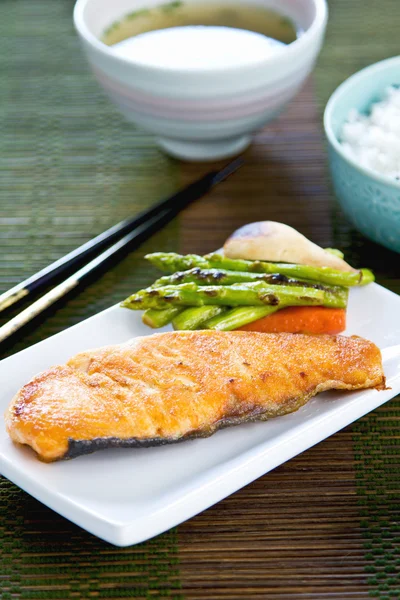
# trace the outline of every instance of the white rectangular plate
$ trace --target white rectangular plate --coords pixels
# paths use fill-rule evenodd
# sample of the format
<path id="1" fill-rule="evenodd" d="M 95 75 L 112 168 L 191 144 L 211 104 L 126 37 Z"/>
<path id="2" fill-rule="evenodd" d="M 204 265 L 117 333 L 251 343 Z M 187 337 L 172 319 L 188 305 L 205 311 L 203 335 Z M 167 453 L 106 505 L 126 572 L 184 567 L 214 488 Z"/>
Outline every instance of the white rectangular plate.
<path id="1" fill-rule="evenodd" d="M 383 349 L 384 365 L 389 390 L 379 392 L 374 390 L 350 393 L 333 392 L 321 394 L 295 413 L 263 423 L 247 424 L 220 431 L 210 438 L 156 448 L 107 450 L 69 461 L 46 464 L 40 462 L 29 449 L 15 446 L 6 434 L 3 417 L 0 424 L 0 472 L 27 492 L 67 518 L 106 541 L 119 546 L 135 544 L 161 533 L 200 512 L 384 403 L 400 392 L 400 332 L 400 297 L 373 283 L 367 287 L 351 290 L 346 334 L 357 334 L 373 341 Z M 13 396 L 32 376 L 54 364 L 62 363 L 79 351 L 108 344 L 123 342 L 133 337 L 153 333 L 141 323 L 140 314 L 116 306 L 34 346 L 0 362 L 1 389 L 0 394 L 0 411 L 2 415 Z"/>

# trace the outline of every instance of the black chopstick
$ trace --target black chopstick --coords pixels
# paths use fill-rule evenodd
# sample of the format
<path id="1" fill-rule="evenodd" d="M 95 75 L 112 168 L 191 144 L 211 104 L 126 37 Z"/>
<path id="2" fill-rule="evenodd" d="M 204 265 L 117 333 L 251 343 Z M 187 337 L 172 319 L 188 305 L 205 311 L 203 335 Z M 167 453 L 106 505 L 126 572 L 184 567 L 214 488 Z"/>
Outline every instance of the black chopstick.
<path id="1" fill-rule="evenodd" d="M 225 179 L 234 172 L 243 164 L 242 160 L 237 159 L 219 171 L 211 173 L 192 184 L 174 196 L 179 199 L 172 207 L 168 200 L 158 204 L 159 213 L 154 215 L 154 207 L 148 211 L 152 216 L 135 228 L 106 250 L 61 283 L 42 296 L 28 307 L 6 323 L 0 329 L 0 344 L 21 328 L 71 291 L 81 285 L 88 279 L 99 273 L 103 272 L 110 262 L 136 248 L 175 217 L 184 207 L 206 193 L 211 188 Z M 138 218 L 143 219 L 143 212 Z M 160 209 L 160 205 L 164 205 L 164 209 Z M 188 195 L 184 193 L 191 189 Z"/>
<path id="2" fill-rule="evenodd" d="M 182 209 L 207 193 L 210 189 L 236 171 L 244 162 L 242 158 L 237 158 L 219 171 L 213 171 L 200 178 L 172 196 L 155 204 L 151 208 L 144 211 L 132 218 L 125 219 L 54 262 L 22 282 L 0 295 L 0 313 L 7 308 L 17 303 L 30 294 L 39 291 L 50 284 L 63 273 L 69 271 L 81 264 L 84 259 L 88 258 L 146 222 L 166 209 L 174 209 L 174 216 Z"/>

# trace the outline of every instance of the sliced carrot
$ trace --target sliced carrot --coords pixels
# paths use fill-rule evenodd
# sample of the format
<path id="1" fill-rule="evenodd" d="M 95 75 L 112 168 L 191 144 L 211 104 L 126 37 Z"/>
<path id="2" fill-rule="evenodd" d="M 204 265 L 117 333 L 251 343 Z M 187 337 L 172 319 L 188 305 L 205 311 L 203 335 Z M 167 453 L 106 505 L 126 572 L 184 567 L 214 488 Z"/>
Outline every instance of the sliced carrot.
<path id="1" fill-rule="evenodd" d="M 278 333 L 282 332 L 293 333 L 326 334 L 336 334 L 342 332 L 346 326 L 346 310 L 342 309 L 322 307 L 300 307 L 288 307 L 241 327 L 240 330 L 249 331 L 256 331 L 266 333 Z"/>

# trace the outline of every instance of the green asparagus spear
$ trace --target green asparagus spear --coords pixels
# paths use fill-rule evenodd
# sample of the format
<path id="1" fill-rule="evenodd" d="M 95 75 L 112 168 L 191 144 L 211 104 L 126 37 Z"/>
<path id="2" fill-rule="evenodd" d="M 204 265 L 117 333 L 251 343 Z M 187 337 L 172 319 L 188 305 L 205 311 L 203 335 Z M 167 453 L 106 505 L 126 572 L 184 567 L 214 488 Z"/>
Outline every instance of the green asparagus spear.
<path id="1" fill-rule="evenodd" d="M 253 272 L 271 274 L 279 274 L 298 279 L 303 279 L 320 283 L 349 287 L 359 285 L 365 285 L 375 280 L 373 273 L 367 269 L 351 272 L 343 272 L 326 267 L 322 267 L 285 263 L 272 263 L 261 261 L 250 261 L 239 259 L 230 259 L 218 254 L 210 254 L 205 256 L 189 255 L 184 256 L 173 253 L 154 253 L 145 256 L 151 263 L 162 270 L 170 273 L 192 269 L 198 267 L 202 269 L 223 269 L 242 272 Z"/>
<path id="2" fill-rule="evenodd" d="M 177 271 L 185 271 L 196 267 L 205 268 L 203 269 L 212 268 L 210 262 L 201 256 L 193 254 L 181 255 L 174 253 L 169 253 L 157 252 L 145 255 L 145 259 L 149 261 L 150 263 L 164 272 L 170 273 L 174 273 Z"/>
<path id="3" fill-rule="evenodd" d="M 215 269 L 204 269 L 196 268 L 187 271 L 183 271 L 162 277 L 153 284 L 152 288 L 162 287 L 166 285 L 170 285 L 186 283 L 195 283 L 199 285 L 213 284 L 220 285 L 230 285 L 238 283 L 247 283 L 257 281 L 263 281 L 271 285 L 282 285 L 321 289 L 325 292 L 325 298 L 324 305 L 329 306 L 336 307 L 338 297 L 342 298 L 343 302 L 347 303 L 348 293 L 348 288 L 340 286 L 325 286 L 293 279 L 278 274 L 274 275 L 259 273 L 238 272 Z"/>
<path id="4" fill-rule="evenodd" d="M 285 307 L 283 304 L 276 306 L 269 306 L 261 307 L 257 306 L 251 307 L 238 307 L 217 316 L 202 324 L 202 328 L 210 329 L 214 329 L 222 331 L 228 331 L 236 329 L 273 313 Z M 345 308 L 347 304 L 348 294 L 348 289 L 337 287 L 332 291 L 325 290 L 324 306 L 335 308 Z M 308 305 L 305 301 L 304 305 Z"/>
<path id="5" fill-rule="evenodd" d="M 327 307 L 336 308 L 346 308 L 347 306 L 349 292 L 348 288 L 338 286 L 330 288 L 324 288 L 324 301 L 323 305 Z"/>
<path id="6" fill-rule="evenodd" d="M 318 284 L 291 278 L 278 274 L 272 274 L 232 271 L 221 269 L 202 269 L 198 267 L 185 271 L 179 271 L 175 273 L 161 277 L 152 286 L 153 288 L 162 287 L 168 285 L 176 285 L 184 283 L 195 283 L 198 285 L 228 285 L 258 281 L 263 281 L 271 285 L 292 285 L 308 287 L 318 287 Z"/>
<path id="7" fill-rule="evenodd" d="M 179 313 L 173 320 L 172 323 L 175 330 L 194 330 L 199 328 L 202 324 L 216 316 L 226 312 L 226 308 L 221 306 L 213 305 L 205 306 L 188 308 Z"/>
<path id="8" fill-rule="evenodd" d="M 339 249 L 333 248 L 325 248 L 324 250 L 329 253 L 339 258 L 344 259 L 344 254 Z"/>
<path id="9" fill-rule="evenodd" d="M 228 331 L 233 330 L 271 314 L 283 307 L 279 306 L 266 306 L 262 307 L 258 306 L 254 307 L 242 307 L 234 308 L 203 323 L 201 328 L 223 331 Z"/>
<path id="10" fill-rule="evenodd" d="M 348 287 L 358 285 L 365 285 L 374 281 L 374 276 L 372 272 L 367 269 L 351 272 L 347 272 L 335 270 L 328 267 L 317 267 L 306 265 L 283 263 L 270 263 L 262 261 L 249 261 L 238 259 L 230 259 L 217 254 L 211 254 L 204 256 L 214 268 L 225 268 L 233 270 L 262 272 L 267 273 L 278 273 L 296 278 L 297 277 L 330 285 L 336 285 Z"/>
<path id="11" fill-rule="evenodd" d="M 169 304 L 175 306 L 196 306 L 211 305 L 236 306 L 293 305 L 302 305 L 311 303 L 315 305 L 324 305 L 325 299 L 325 292 L 319 289 L 290 286 L 271 286 L 263 282 L 236 284 L 229 286 L 198 286 L 193 283 L 157 288 L 150 288 L 139 291 L 128 298 L 121 305 L 125 307 L 140 310 L 149 308 L 164 309 Z M 338 307 L 346 307 L 346 301 L 339 293 L 334 304 Z M 335 296 L 332 292 L 329 297 L 330 307 Z"/>
<path id="12" fill-rule="evenodd" d="M 180 307 L 169 306 L 162 310 L 150 309 L 146 310 L 142 316 L 142 320 L 144 324 L 152 328 L 160 328 L 165 326 L 181 313 L 184 309 Z"/>

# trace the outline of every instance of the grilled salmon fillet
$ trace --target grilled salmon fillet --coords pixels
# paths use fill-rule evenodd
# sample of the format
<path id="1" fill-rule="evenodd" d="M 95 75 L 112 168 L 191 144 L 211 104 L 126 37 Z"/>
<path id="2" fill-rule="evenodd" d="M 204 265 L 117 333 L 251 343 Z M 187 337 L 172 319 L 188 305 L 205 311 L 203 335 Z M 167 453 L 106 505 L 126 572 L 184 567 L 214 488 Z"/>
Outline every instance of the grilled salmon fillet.
<path id="1" fill-rule="evenodd" d="M 6 414 L 6 427 L 13 441 L 31 446 L 41 460 L 48 461 L 72 457 L 108 447 L 125 446 L 148 446 L 180 441 L 194 437 L 209 436 L 219 428 L 247 421 L 264 420 L 297 410 L 318 392 L 331 389 L 385 388 L 380 350 L 372 343 L 359 337 L 327 336 L 311 336 L 295 334 L 267 334 L 248 332 L 193 331 L 157 334 L 135 339 L 125 344 L 105 347 L 76 355 L 66 365 L 56 366 L 36 376 L 19 391 L 12 401 Z"/>

